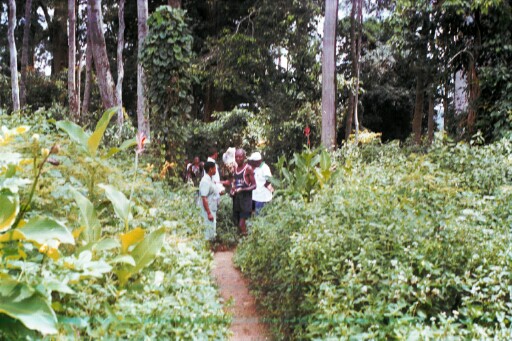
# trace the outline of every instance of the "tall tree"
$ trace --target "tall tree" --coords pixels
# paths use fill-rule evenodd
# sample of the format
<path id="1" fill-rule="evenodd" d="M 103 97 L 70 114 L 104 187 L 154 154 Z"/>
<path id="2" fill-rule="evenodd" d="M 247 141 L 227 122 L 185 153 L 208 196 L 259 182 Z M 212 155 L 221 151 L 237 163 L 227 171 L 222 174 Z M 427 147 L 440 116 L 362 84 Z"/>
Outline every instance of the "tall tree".
<path id="1" fill-rule="evenodd" d="M 58 77 L 59 73 L 66 67 L 67 53 L 67 7 L 67 2 L 62 0 L 50 2 L 47 0 L 40 0 L 38 4 L 42 10 L 45 18 L 49 36 L 49 48 L 52 59 L 52 77 Z M 51 15 L 51 11 L 53 8 L 53 15 Z"/>
<path id="2" fill-rule="evenodd" d="M 138 130 L 144 133 L 149 138 L 150 131 L 149 126 L 149 120 L 145 117 L 146 109 L 146 103 L 144 87 L 145 87 L 145 73 L 139 58 L 137 58 L 137 118 Z M 148 15 L 148 4 L 147 0 L 137 0 L 138 43 L 138 55 L 140 56 L 142 50 L 143 44 L 148 32 L 148 27 L 147 23 Z"/>
<path id="3" fill-rule="evenodd" d="M 358 61 L 357 56 L 356 31 L 356 25 L 357 9 L 359 0 L 352 0 L 352 4 L 350 16 L 350 45 L 351 67 L 351 75 L 353 79 L 357 71 L 357 65 Z M 348 142 L 349 137 L 352 132 L 353 120 L 354 116 L 355 98 L 355 93 L 353 89 L 352 91 L 353 86 L 351 86 L 351 90 L 349 94 L 348 103 L 348 108 L 346 121 L 345 134 L 345 138 Z"/>
<path id="4" fill-rule="evenodd" d="M 88 19 L 87 22 L 86 42 L 85 61 L 86 59 L 85 68 L 86 66 L 85 73 L 85 79 L 83 99 L 82 106 L 82 115 L 86 115 L 88 113 L 90 102 L 91 87 L 92 77 L 92 66 L 93 62 L 92 49 L 92 45 L 90 37 L 90 24 Z"/>
<path id="5" fill-rule="evenodd" d="M 429 144 L 432 143 L 434 135 L 434 88 L 435 87 L 431 86 L 428 91 L 428 115 L 427 128 L 427 132 L 428 140 Z"/>
<path id="6" fill-rule="evenodd" d="M 76 76 L 76 0 L 68 0 L 68 98 L 70 111 L 72 118 L 77 123 L 79 119 L 79 105 L 77 89 Z"/>
<path id="7" fill-rule="evenodd" d="M 354 106 L 354 112 L 355 134 L 355 140 L 356 144 L 358 143 L 359 129 L 359 117 L 358 113 L 359 101 L 360 77 L 360 71 L 361 67 L 360 63 L 361 55 L 362 33 L 362 29 L 363 21 L 362 14 L 363 0 L 353 0 L 358 3 L 357 14 L 358 31 L 357 36 L 356 64 L 355 83 Z"/>
<path id="8" fill-rule="evenodd" d="M 125 0 L 119 0 L 118 10 L 119 28 L 118 33 L 117 56 L 117 66 L 118 76 L 116 88 L 117 97 L 118 115 L 117 121 L 120 127 L 123 123 L 123 109 L 122 94 L 122 90 L 124 75 L 123 57 L 124 39 L 125 24 L 124 17 Z"/>
<path id="9" fill-rule="evenodd" d="M 336 33 L 338 4 L 338 0 L 326 0 L 324 28 L 323 44 L 322 65 L 322 122 L 321 141 L 324 146 L 328 148 L 333 148 L 336 144 L 336 71 L 335 67 L 336 51 Z"/>
<path id="10" fill-rule="evenodd" d="M 15 29 L 16 25 L 16 4 L 15 0 L 9 0 L 8 23 L 8 40 L 10 55 L 11 86 L 13 106 L 13 111 L 20 111 L 19 87 L 18 82 L 17 59 L 17 53 L 14 34 Z"/>
<path id="11" fill-rule="evenodd" d="M 26 0 L 25 7 L 24 23 L 23 38 L 22 48 L 21 65 L 20 93 L 20 104 L 23 108 L 26 104 L 26 83 L 29 60 L 30 46 L 29 47 L 30 36 L 31 20 L 32 4 L 32 0 Z"/>
<path id="12" fill-rule="evenodd" d="M 107 53 L 103 27 L 103 21 L 101 0 L 88 0 L 88 19 L 90 24 L 91 46 L 100 94 L 104 108 L 110 108 L 117 105 L 116 94 L 114 88 L 114 84 L 110 69 L 110 65 Z"/>

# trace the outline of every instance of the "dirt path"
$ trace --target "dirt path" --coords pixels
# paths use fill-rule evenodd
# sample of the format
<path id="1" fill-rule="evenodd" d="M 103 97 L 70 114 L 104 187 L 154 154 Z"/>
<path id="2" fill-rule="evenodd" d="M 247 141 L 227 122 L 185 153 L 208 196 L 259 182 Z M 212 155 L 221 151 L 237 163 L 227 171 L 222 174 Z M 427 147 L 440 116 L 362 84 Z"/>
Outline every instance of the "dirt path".
<path id="1" fill-rule="evenodd" d="M 233 334 L 232 340 L 238 340 L 242 341 L 249 340 L 271 340 L 269 331 L 266 325 L 260 321 L 260 316 L 257 311 L 254 297 L 249 293 L 247 281 L 243 278 L 241 274 L 234 266 L 232 259 L 233 255 L 233 251 L 225 251 L 214 253 L 214 265 L 212 273 L 219 287 L 220 294 L 226 304 L 231 297 L 234 301 L 232 305 L 226 307 L 226 311 L 230 313 L 233 317 L 233 321 L 231 327 Z"/>

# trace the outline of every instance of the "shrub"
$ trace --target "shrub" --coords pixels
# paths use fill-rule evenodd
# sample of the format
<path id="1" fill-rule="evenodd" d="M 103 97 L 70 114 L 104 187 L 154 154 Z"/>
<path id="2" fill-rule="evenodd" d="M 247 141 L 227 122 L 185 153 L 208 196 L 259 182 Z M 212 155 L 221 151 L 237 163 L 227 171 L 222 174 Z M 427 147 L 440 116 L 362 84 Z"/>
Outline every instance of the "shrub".
<path id="1" fill-rule="evenodd" d="M 202 222 L 189 192 L 171 191 L 162 183 L 152 181 L 150 169 L 133 167 L 133 150 L 122 159 L 112 159 L 100 144 L 102 134 L 114 112 L 107 111 L 92 135 L 69 122 L 60 122 L 56 125 L 69 134 L 57 136 L 54 129 L 47 129 L 48 121 L 29 132 L 26 126 L 8 129 L 10 121 L 21 117 L 2 117 L 0 139 L 0 280 L 0 339 L 72 339 L 76 338 L 107 339 L 222 339 L 227 337 L 229 320 L 223 311 L 210 275 L 211 254 L 206 248 L 201 231 Z M 60 140 L 60 148 L 49 148 L 56 140 Z"/>
<path id="2" fill-rule="evenodd" d="M 512 317 L 509 289 L 511 265 L 510 256 L 512 201 L 509 142 L 504 141 L 496 145 L 468 148 L 467 155 L 473 168 L 451 167 L 440 159 L 450 160 L 451 150 L 437 150 L 428 155 L 406 154 L 395 145 L 367 148 L 380 149 L 380 157 L 363 162 L 359 148 L 343 154 L 344 163 L 332 186 L 326 186 L 309 202 L 279 196 L 262 217 L 254 220 L 252 235 L 241 243 L 237 249 L 236 262 L 253 283 L 255 292 L 266 307 L 282 338 L 295 339 L 509 339 Z M 489 174 L 493 180 L 480 185 L 482 178 L 476 168 L 493 169 L 486 161 L 491 150 L 498 175 Z"/>

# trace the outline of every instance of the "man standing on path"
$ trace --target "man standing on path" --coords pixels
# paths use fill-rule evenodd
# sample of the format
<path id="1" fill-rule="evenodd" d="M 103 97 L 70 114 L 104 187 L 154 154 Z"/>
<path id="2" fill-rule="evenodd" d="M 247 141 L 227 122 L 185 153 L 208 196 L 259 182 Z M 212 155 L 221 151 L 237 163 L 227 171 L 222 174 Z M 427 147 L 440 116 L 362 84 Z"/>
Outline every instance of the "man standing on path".
<path id="1" fill-rule="evenodd" d="M 250 164 L 254 169 L 254 175 L 256 183 L 256 189 L 252 193 L 252 199 L 254 204 L 255 216 L 259 214 L 264 205 L 271 201 L 272 199 L 273 188 L 271 184 L 268 180 L 272 175 L 270 169 L 266 163 L 262 159 L 262 155 L 258 152 L 254 152 L 248 159 Z"/>
<path id="2" fill-rule="evenodd" d="M 199 187 L 199 194 L 202 202 L 201 209 L 205 224 L 205 239 L 211 241 L 216 237 L 216 216 L 218 205 L 218 194 L 219 196 L 218 188 L 215 184 L 212 178 L 216 173 L 215 163 L 211 162 L 206 162 L 204 166 L 205 173 L 200 182 Z"/>
<path id="3" fill-rule="evenodd" d="M 253 168 L 245 162 L 246 152 L 242 149 L 237 149 L 235 153 L 235 159 L 237 166 L 235 170 L 233 183 L 231 191 L 231 195 L 233 196 L 233 216 L 235 223 L 240 227 L 240 232 L 243 236 L 247 236 L 246 219 L 250 217 L 252 210 L 252 192 L 256 187 L 256 181 L 255 181 Z"/>

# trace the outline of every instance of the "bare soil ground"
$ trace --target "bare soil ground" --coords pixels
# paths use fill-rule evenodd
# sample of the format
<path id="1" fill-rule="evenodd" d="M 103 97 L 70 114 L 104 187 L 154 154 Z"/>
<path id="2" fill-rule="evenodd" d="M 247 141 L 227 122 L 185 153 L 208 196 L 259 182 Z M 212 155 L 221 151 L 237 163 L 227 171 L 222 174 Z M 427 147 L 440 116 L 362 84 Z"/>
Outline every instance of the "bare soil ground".
<path id="1" fill-rule="evenodd" d="M 242 274 L 235 268 L 232 259 L 234 251 L 222 251 L 214 253 L 214 266 L 212 272 L 213 277 L 215 278 L 221 295 L 226 305 L 226 311 L 233 316 L 233 321 L 231 327 L 233 334 L 231 340 L 238 340 L 243 341 L 248 340 L 271 340 L 270 333 L 267 325 L 261 321 L 261 317 L 257 310 L 254 297 L 249 293 L 247 280 L 243 278 Z M 228 303 L 232 300 L 232 304 Z"/>

